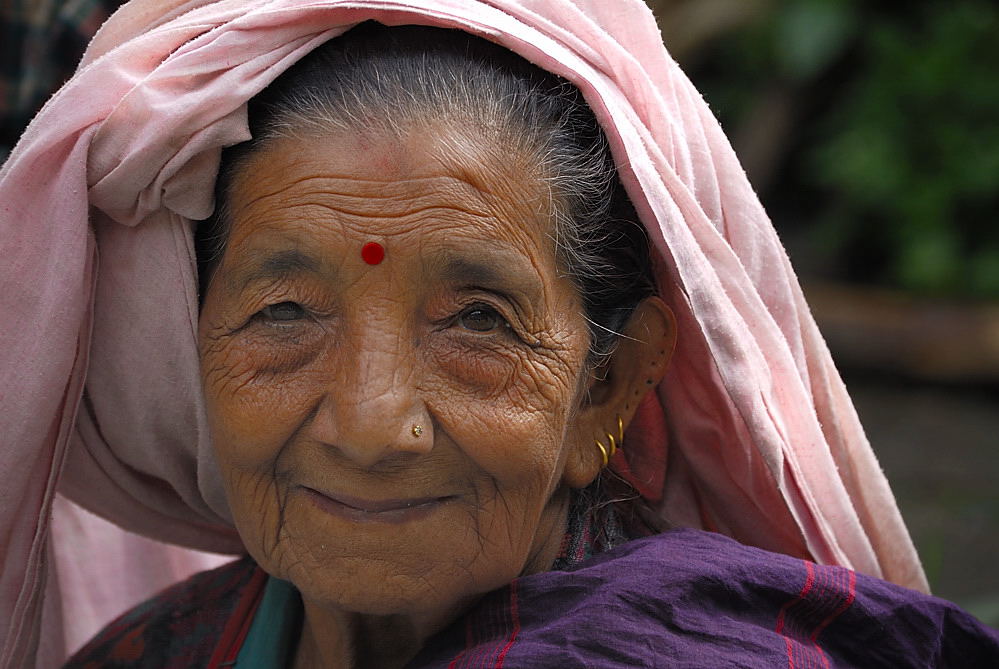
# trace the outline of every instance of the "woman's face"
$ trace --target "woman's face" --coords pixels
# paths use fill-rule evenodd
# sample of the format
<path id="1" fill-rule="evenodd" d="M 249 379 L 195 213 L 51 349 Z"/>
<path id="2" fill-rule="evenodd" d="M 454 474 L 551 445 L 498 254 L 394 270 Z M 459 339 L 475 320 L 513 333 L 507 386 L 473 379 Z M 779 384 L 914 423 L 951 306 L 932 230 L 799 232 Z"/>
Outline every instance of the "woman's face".
<path id="1" fill-rule="evenodd" d="M 526 572 L 547 569 L 564 534 L 565 480 L 580 481 L 581 461 L 595 473 L 600 454 L 572 419 L 586 394 L 587 327 L 575 288 L 560 272 L 553 252 L 550 194 L 520 157 L 476 144 L 460 134 L 429 129 L 398 140 L 344 134 L 305 140 L 280 140 L 254 155 L 240 170 L 230 192 L 231 230 L 226 250 L 205 297 L 199 330 L 203 375 L 214 442 L 234 519 L 250 553 L 270 574 L 293 581 L 308 601 L 343 610 L 379 615 L 449 610 Z M 361 252 L 372 241 L 385 249 L 383 261 L 371 265 Z"/>

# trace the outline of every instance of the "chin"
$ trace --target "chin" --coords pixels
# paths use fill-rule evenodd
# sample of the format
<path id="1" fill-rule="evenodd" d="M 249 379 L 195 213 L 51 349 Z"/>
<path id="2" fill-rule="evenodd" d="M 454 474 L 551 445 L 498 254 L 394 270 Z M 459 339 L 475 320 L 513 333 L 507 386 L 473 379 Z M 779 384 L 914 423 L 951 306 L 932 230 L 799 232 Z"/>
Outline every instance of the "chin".
<path id="1" fill-rule="evenodd" d="M 359 564 L 360 559 L 341 565 L 332 564 L 319 570 L 300 568 L 291 570 L 289 578 L 309 604 L 328 610 L 375 616 L 430 614 L 459 608 L 480 593 L 471 583 L 464 583 L 453 573 L 446 579 L 433 574 L 422 576 L 401 573 L 387 563 Z"/>
<path id="2" fill-rule="evenodd" d="M 270 565 L 262 564 L 265 569 L 274 575 L 292 582 L 308 603 L 326 610 L 376 616 L 409 615 L 427 615 L 434 617 L 458 611 L 478 597 L 507 583 L 518 576 L 518 570 L 510 568 L 507 560 L 484 560 L 479 556 L 468 561 L 453 555 L 451 560 L 441 558 L 449 552 L 446 547 L 440 547 L 431 555 L 423 555 L 419 552 L 388 555 L 379 559 L 360 551 L 352 555 L 331 555 L 332 547 L 321 545 L 281 551 L 292 559 L 280 560 L 289 567 L 280 574 L 270 570 Z"/>

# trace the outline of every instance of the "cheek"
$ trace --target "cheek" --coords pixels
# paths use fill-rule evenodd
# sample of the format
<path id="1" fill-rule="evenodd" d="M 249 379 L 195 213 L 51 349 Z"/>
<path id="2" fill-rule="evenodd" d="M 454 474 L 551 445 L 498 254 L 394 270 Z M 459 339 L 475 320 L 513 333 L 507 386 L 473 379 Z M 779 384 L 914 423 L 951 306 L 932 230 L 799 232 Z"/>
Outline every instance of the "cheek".
<path id="1" fill-rule="evenodd" d="M 258 563 L 277 568 L 285 562 L 286 556 L 279 534 L 286 493 L 278 475 L 282 456 L 309 415 L 321 392 L 324 377 L 307 366 L 289 374 L 275 373 L 260 364 L 261 352 L 256 353 L 234 342 L 203 351 L 202 375 L 213 445 L 236 526 L 244 544 Z"/>
<path id="2" fill-rule="evenodd" d="M 206 327 L 199 335 L 202 384 L 208 400 L 216 402 L 216 406 L 241 413 L 252 413 L 257 406 L 280 406 L 288 382 L 298 386 L 313 384 L 310 371 L 315 368 L 317 359 L 323 355 L 329 339 L 326 326 L 323 322 L 303 319 L 287 326 L 275 327 L 262 323 L 259 318 L 236 315 L 231 319 L 243 324 L 235 328 L 221 324 L 213 330 Z"/>
<path id="3" fill-rule="evenodd" d="M 215 451 L 224 471 L 229 468 L 245 472 L 265 469 L 270 470 L 283 448 L 294 436 L 322 396 L 326 375 L 316 370 L 314 365 L 304 364 L 292 373 L 278 371 L 269 364 L 274 358 L 272 348 L 256 346 L 238 338 L 230 338 L 202 348 L 202 381 Z M 311 354 L 313 363 L 317 356 Z"/>
<path id="4" fill-rule="evenodd" d="M 478 349 L 450 346 L 448 341 L 443 338 L 427 347 L 425 368 L 430 370 L 425 396 L 429 407 L 440 421 L 448 436 L 477 467 L 495 482 L 497 494 L 532 497 L 531 506 L 543 503 L 558 479 L 558 470 L 563 457 L 563 442 L 573 395 L 574 380 L 568 361 L 558 356 L 520 346 L 482 344 Z"/>
<path id="5" fill-rule="evenodd" d="M 452 392 L 477 400 L 488 401 L 505 394 L 514 383 L 523 362 L 523 355 L 510 345 L 487 341 L 474 342 L 474 337 L 453 336 L 449 333 L 438 333 L 427 339 L 425 350 L 421 353 L 433 385 L 450 388 Z M 473 341 L 474 345 L 469 345 L 469 340 Z"/>

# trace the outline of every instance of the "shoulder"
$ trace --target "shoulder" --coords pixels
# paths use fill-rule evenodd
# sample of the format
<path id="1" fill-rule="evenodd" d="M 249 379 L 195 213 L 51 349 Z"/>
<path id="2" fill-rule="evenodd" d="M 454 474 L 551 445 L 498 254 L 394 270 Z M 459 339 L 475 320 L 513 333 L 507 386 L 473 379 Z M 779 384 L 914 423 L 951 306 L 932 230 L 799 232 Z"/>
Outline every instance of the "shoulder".
<path id="1" fill-rule="evenodd" d="M 836 566 L 824 566 L 746 546 L 720 535 L 694 530 L 676 530 L 627 543 L 569 569 L 524 577 L 484 598 L 451 633 L 451 658 L 499 658 L 503 667 L 591 666 L 596 667 L 764 667 L 783 666 L 918 667 L 999 666 L 999 635 L 950 603 Z"/>
<path id="2" fill-rule="evenodd" d="M 254 579 L 257 568 L 252 559 L 244 558 L 209 571 L 201 572 L 168 588 L 114 620 L 73 656 L 65 666 L 69 668 L 111 667 L 115 668 L 204 666 L 213 653 L 227 622 L 239 604 L 241 596 Z"/>
<path id="3" fill-rule="evenodd" d="M 615 601 L 641 602 L 666 649 L 676 649 L 678 635 L 707 641 L 710 649 L 698 648 L 697 653 L 709 653 L 722 666 L 742 666 L 747 657 L 774 658 L 781 666 L 929 667 L 999 666 L 999 634 L 951 602 L 834 565 L 818 565 L 813 562 L 744 545 L 719 534 L 683 528 L 636 541 L 579 570 L 592 573 L 592 585 L 606 594 L 590 598 L 597 608 L 614 605 Z"/>

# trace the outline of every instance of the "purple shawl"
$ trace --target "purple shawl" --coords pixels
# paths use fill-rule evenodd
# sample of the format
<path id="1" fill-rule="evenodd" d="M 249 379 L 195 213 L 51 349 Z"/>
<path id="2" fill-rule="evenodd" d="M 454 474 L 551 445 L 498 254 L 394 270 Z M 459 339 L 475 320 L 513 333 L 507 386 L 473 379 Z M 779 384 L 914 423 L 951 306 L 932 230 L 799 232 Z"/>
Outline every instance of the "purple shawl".
<path id="1" fill-rule="evenodd" d="M 629 542 L 568 568 L 524 577 L 482 598 L 470 611 L 428 642 L 407 669 L 510 669 L 678 667 L 832 668 L 999 667 L 999 631 L 989 628 L 952 603 L 837 566 L 826 566 L 745 546 L 715 533 L 683 529 Z M 251 620 L 266 577 L 248 558 L 198 575 L 119 618 L 70 661 L 69 667 L 160 667 L 231 666 Z M 292 656 L 298 631 L 281 642 Z M 284 613 L 292 616 L 301 605 L 296 596 Z"/>
<path id="2" fill-rule="evenodd" d="M 718 534 L 684 529 L 630 542 L 565 571 L 553 571 L 522 578 L 487 596 L 467 616 L 428 644 L 410 665 L 411 669 L 531 668 L 742 667 L 774 668 L 885 667 L 999 667 L 999 635 L 952 603 L 836 566 L 825 566 L 745 546 Z"/>

